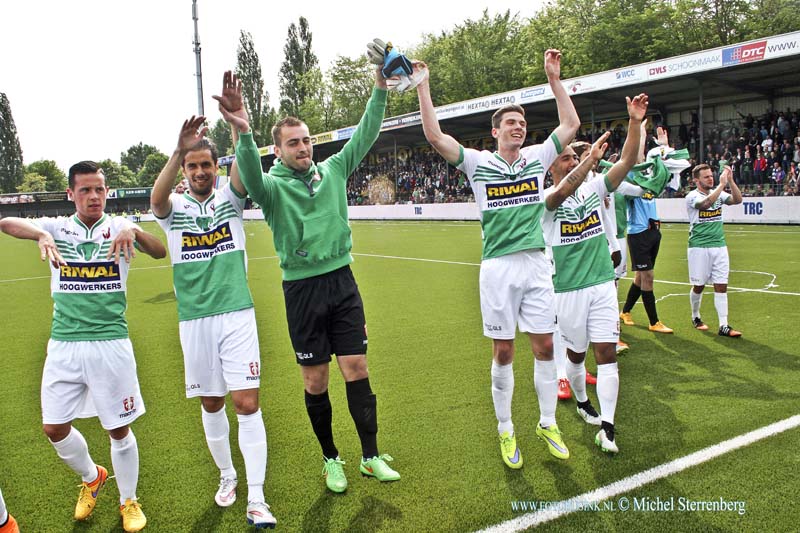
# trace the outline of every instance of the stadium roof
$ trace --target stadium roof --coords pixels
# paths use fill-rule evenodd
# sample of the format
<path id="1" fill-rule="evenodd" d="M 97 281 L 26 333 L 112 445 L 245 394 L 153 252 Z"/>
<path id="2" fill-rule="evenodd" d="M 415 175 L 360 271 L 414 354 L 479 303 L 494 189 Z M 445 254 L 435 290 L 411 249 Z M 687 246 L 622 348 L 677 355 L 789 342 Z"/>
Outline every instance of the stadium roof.
<path id="1" fill-rule="evenodd" d="M 583 123 L 624 115 L 623 98 L 637 92 L 648 92 L 652 108 L 665 116 L 668 111 L 695 110 L 702 106 L 766 99 L 787 95 L 800 95 L 800 31 L 764 38 L 570 79 L 564 81 Z M 553 127 L 557 121 L 557 112 L 549 86 L 545 84 L 436 107 L 443 130 L 459 138 L 467 139 L 486 136 L 490 127 L 490 118 L 494 110 L 508 103 L 516 103 L 524 106 L 530 129 Z M 423 137 L 419 112 L 384 119 L 380 136 L 373 149 L 380 151 L 397 146 L 417 145 Z M 321 159 L 337 151 L 353 133 L 354 126 L 312 136 L 317 154 Z M 220 164 L 231 164 L 233 156 L 220 159 Z M 273 154 L 272 147 L 263 147 L 262 155 Z"/>

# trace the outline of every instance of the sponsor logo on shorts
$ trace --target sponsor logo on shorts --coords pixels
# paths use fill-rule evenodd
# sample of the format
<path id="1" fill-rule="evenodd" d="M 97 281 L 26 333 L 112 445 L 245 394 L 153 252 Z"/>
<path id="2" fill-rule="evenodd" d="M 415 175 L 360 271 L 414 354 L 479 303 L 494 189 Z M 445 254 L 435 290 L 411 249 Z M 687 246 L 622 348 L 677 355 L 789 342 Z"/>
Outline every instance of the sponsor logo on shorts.
<path id="1" fill-rule="evenodd" d="M 488 331 L 498 332 L 502 331 L 502 326 L 485 323 L 484 326 L 485 330 Z"/>
<path id="2" fill-rule="evenodd" d="M 183 232 L 181 239 L 181 259 L 185 261 L 190 260 L 200 260 L 211 259 L 217 253 L 235 249 L 235 244 L 233 240 L 229 224 L 227 222 L 209 231 L 199 233 Z M 198 217 L 198 220 L 203 217 Z"/>
<path id="3" fill-rule="evenodd" d="M 313 353 L 296 352 L 296 357 L 301 360 L 313 359 L 314 355 Z"/>
<path id="4" fill-rule="evenodd" d="M 246 381 L 256 381 L 260 380 L 260 370 L 258 361 L 254 361 L 249 363 L 249 367 L 251 375 L 246 377 Z"/>
<path id="5" fill-rule="evenodd" d="M 195 384 L 186 384 L 185 388 L 187 392 L 188 391 L 198 389 L 202 388 L 201 387 L 201 384 L 197 383 Z"/>
<path id="6" fill-rule="evenodd" d="M 134 401 L 134 396 L 124 398 L 122 403 L 124 412 L 119 414 L 119 418 L 126 418 L 131 416 L 136 413 L 137 409 L 135 408 Z"/>

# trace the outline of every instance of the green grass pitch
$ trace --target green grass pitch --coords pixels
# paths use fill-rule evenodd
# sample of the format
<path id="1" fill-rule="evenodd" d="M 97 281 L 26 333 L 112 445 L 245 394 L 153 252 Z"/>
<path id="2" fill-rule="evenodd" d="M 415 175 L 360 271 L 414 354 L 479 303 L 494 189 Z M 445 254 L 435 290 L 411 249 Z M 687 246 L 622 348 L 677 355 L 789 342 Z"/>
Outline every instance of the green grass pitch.
<path id="1" fill-rule="evenodd" d="M 656 288 L 660 318 L 676 330 L 673 336 L 649 334 L 641 302 L 632 312 L 638 326 L 622 328 L 622 336 L 632 349 L 620 358 L 620 395 L 616 420 L 619 455 L 608 458 L 593 444 L 594 431 L 577 418 L 572 401 L 559 403 L 557 418 L 573 457 L 564 462 L 551 457 L 534 433 L 538 410 L 532 375 L 532 357 L 527 339 L 518 335 L 513 416 L 525 464 L 521 471 L 508 471 L 499 456 L 489 377 L 491 343 L 482 335 L 478 296 L 480 229 L 477 223 L 352 222 L 355 260 L 352 266 L 364 298 L 370 335 L 369 362 L 372 386 L 378 396 L 381 451 L 392 455 L 402 480 L 388 485 L 358 475 L 359 442 L 347 408 L 341 375 L 332 368 L 331 392 L 335 434 L 351 486 L 343 496 L 325 491 L 319 449 L 305 412 L 301 378 L 288 337 L 279 269 L 268 227 L 261 221 L 247 223 L 250 285 L 255 302 L 262 357 L 261 399 L 270 450 L 265 492 L 282 531 L 364 531 L 460 532 L 484 528 L 524 514 L 512 509 L 512 501 L 558 501 L 573 497 L 799 413 L 798 308 L 800 304 L 800 232 L 797 227 L 727 226 L 733 287 L 768 290 L 764 292 L 730 291 L 730 322 L 745 333 L 741 340 L 718 338 L 713 298 L 707 289 L 701 312 L 712 331 L 700 333 L 690 327 L 686 257 L 687 225 L 666 225 L 656 272 Z M 167 260 L 154 261 L 140 253 L 129 276 L 128 317 L 147 413 L 133 425 L 140 449 L 141 469 L 138 492 L 151 532 L 241 531 L 245 529 L 245 472 L 236 440 L 236 420 L 231 406 L 232 447 L 240 481 L 240 498 L 231 509 L 217 509 L 213 500 L 218 475 L 203 438 L 199 401 L 185 399 L 176 307 Z M 114 481 L 105 487 L 93 516 L 83 524 L 71 520 L 80 481 L 58 458 L 41 430 L 39 391 L 52 310 L 48 272 L 34 243 L 0 236 L 0 287 L 2 346 L 0 357 L 0 487 L 23 532 L 121 532 Z M 632 498 L 744 501 L 746 512 L 577 512 L 543 525 L 544 531 L 793 531 L 799 528 L 800 429 L 796 428 L 626 493 Z M 94 461 L 110 468 L 109 440 L 95 418 L 75 422 L 88 440 Z M 164 238 L 154 223 L 144 227 Z"/>

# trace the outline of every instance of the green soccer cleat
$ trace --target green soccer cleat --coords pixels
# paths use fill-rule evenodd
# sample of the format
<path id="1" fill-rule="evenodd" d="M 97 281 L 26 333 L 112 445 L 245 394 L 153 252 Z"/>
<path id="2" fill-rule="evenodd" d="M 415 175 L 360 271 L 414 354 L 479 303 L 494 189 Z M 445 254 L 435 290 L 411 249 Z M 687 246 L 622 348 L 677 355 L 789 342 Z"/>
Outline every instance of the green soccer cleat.
<path id="1" fill-rule="evenodd" d="M 547 443 L 549 451 L 555 457 L 562 459 L 568 459 L 570 455 L 569 451 L 564 442 L 560 431 L 557 425 L 553 424 L 545 428 L 538 424 L 537 423 L 536 433 L 539 438 Z"/>
<path id="2" fill-rule="evenodd" d="M 374 477 L 383 482 L 388 481 L 400 480 L 400 474 L 386 464 L 387 461 L 393 461 L 393 458 L 387 454 L 382 454 L 382 455 L 371 458 L 367 460 L 362 459 L 360 466 L 360 471 L 364 477 Z"/>
<path id="3" fill-rule="evenodd" d="M 326 459 L 323 467 L 322 474 L 325 478 L 327 488 L 333 492 L 338 493 L 342 493 L 347 489 L 348 483 L 342 467 L 345 463 L 338 456 L 334 459 Z"/>
<path id="4" fill-rule="evenodd" d="M 523 460 L 518 446 L 517 445 L 515 435 L 508 432 L 504 432 L 499 436 L 502 459 L 507 466 L 512 469 L 520 469 L 523 465 Z"/>

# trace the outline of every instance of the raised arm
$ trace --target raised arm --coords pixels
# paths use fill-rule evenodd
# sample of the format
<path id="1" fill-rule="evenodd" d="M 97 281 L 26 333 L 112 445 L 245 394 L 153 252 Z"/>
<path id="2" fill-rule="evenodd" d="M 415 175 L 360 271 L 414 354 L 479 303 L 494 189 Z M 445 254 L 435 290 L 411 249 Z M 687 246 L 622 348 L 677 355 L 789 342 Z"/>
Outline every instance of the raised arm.
<path id="1" fill-rule="evenodd" d="M 627 136 L 622 151 L 620 159 L 606 172 L 606 177 L 612 190 L 616 190 L 625 177 L 636 162 L 640 148 L 640 138 L 642 135 L 644 117 L 646 113 L 648 104 L 648 96 L 645 94 L 640 94 L 632 99 L 626 97 L 629 120 Z"/>
<path id="2" fill-rule="evenodd" d="M 243 119 L 248 122 L 249 117 L 243 103 L 242 90 L 242 82 L 235 74 L 230 71 L 226 71 L 223 76 L 222 96 L 213 96 L 219 103 L 219 107 L 230 111 L 230 113 Z M 247 191 L 241 180 L 238 170 L 230 172 L 230 183 L 233 189 L 241 196 L 245 196 Z M 234 148 L 238 141 L 238 129 L 231 126 L 231 134 Z"/>
<path id="3" fill-rule="evenodd" d="M 171 208 L 169 197 L 184 158 L 190 147 L 203 138 L 209 128 L 205 127 L 198 131 L 206 119 L 202 116 L 193 116 L 189 119 L 185 120 L 181 128 L 177 145 L 175 149 L 153 185 L 150 202 L 153 213 L 160 218 L 164 218 L 170 214 Z"/>
<path id="4" fill-rule="evenodd" d="M 725 166 L 723 171 L 720 177 L 720 181 L 717 187 L 713 190 L 701 201 L 696 203 L 694 207 L 699 210 L 709 209 L 718 199 L 724 190 L 732 174 L 732 170 L 729 166 Z M 741 194 L 739 194 L 739 201 L 741 201 Z"/>
<path id="5" fill-rule="evenodd" d="M 731 192 L 731 196 L 727 200 L 725 205 L 737 205 L 742 203 L 742 194 L 738 186 L 735 182 L 733 174 L 729 166 L 725 166 L 725 171 L 728 171 L 728 184 L 730 188 Z"/>
<path id="6" fill-rule="evenodd" d="M 592 145 L 589 156 L 585 159 L 565 177 L 559 183 L 547 197 L 545 201 L 547 210 L 553 211 L 559 207 L 567 197 L 573 194 L 585 179 L 589 172 L 597 163 L 602 157 L 607 148 L 606 141 L 610 135 L 610 132 L 606 132 Z"/>
<path id="7" fill-rule="evenodd" d="M 55 267 L 67 264 L 59 252 L 52 236 L 49 232 L 45 231 L 28 220 L 15 217 L 7 217 L 0 220 L 0 231 L 18 239 L 24 239 L 37 241 L 41 253 L 40 257 L 42 261 L 49 260 Z"/>
<path id="8" fill-rule="evenodd" d="M 567 146 L 573 139 L 580 126 L 580 120 L 576 110 L 568 94 L 560 80 L 560 66 L 561 54 L 559 50 L 553 49 L 548 49 L 545 53 L 544 63 L 548 82 L 553 93 L 556 101 L 559 118 L 559 125 L 554 131 L 558 139 L 561 146 Z"/>
<path id="9" fill-rule="evenodd" d="M 453 137 L 442 132 L 435 111 L 430 93 L 429 76 L 417 86 L 417 88 L 423 131 L 426 139 L 434 148 L 447 162 L 455 165 L 459 162 L 460 154 L 460 144 Z M 414 62 L 413 66 L 415 71 L 427 68 L 426 64 L 422 62 Z"/>

